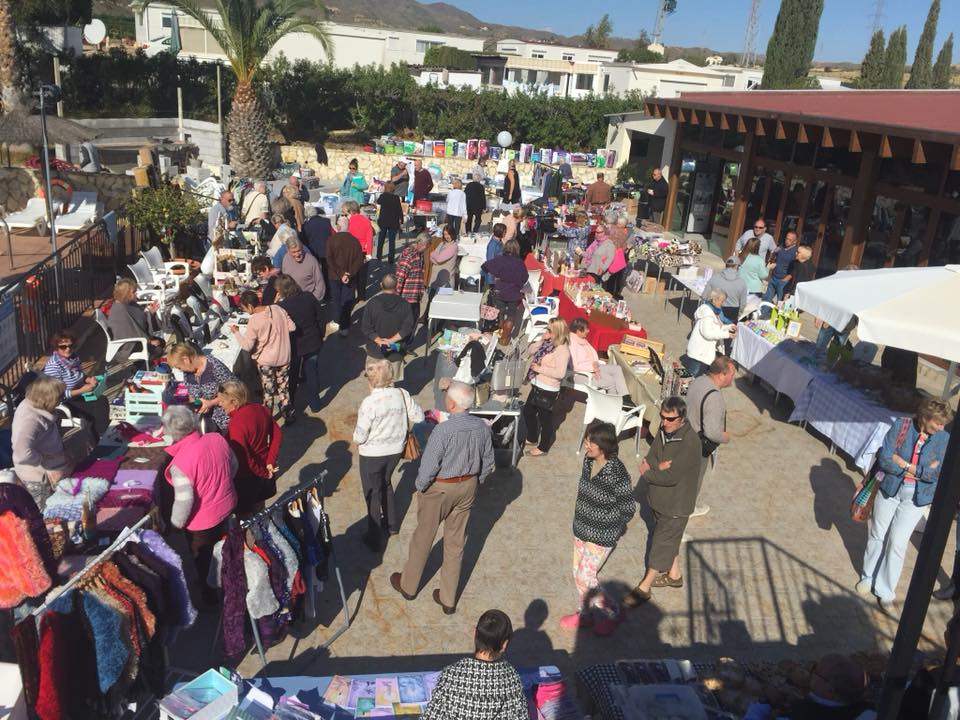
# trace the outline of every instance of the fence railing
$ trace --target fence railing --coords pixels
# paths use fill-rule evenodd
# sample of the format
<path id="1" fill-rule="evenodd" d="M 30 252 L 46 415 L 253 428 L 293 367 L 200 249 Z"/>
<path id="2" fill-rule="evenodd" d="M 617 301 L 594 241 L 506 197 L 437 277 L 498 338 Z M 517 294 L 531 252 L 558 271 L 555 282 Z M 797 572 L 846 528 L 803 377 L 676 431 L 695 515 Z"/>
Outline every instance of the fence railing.
<path id="1" fill-rule="evenodd" d="M 43 356 L 49 351 L 48 341 L 54 331 L 69 328 L 99 300 L 107 296 L 117 277 L 140 250 L 142 243 L 142 233 L 130 225 L 124 213 L 117 212 L 115 240 L 104 222 L 96 224 L 65 244 L 56 255 L 51 255 L 23 274 L 20 280 L 5 292 L 0 303 L 0 383 L 11 386 Z"/>

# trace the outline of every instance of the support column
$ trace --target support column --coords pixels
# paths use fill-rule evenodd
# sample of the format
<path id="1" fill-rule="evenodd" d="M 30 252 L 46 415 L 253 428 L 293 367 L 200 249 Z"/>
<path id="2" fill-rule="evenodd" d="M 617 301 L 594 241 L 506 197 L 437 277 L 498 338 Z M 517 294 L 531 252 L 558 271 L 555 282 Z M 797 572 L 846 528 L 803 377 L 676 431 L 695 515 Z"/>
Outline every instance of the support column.
<path id="1" fill-rule="evenodd" d="M 663 220 L 663 225 L 666 230 L 671 229 L 675 205 L 679 187 L 681 171 L 680 167 L 682 154 L 681 150 L 683 131 L 683 125 L 677 121 L 674 139 L 674 143 L 669 172 L 669 188 Z"/>
<path id="2" fill-rule="evenodd" d="M 867 229 L 872 215 L 873 187 L 876 175 L 879 170 L 878 156 L 875 150 L 863 149 L 859 173 L 853 189 L 852 203 L 847 218 L 847 223 L 842 246 L 838 261 L 838 270 L 850 264 L 857 264 L 861 262 L 867 236 Z"/>
<path id="3" fill-rule="evenodd" d="M 747 203 L 747 195 L 755 168 L 755 160 L 756 136 L 752 132 L 747 135 L 744 147 L 743 159 L 741 163 L 734 191 L 735 200 L 728 232 L 727 246 L 724 252 L 724 258 L 734 253 L 737 239 L 743 234 Z"/>

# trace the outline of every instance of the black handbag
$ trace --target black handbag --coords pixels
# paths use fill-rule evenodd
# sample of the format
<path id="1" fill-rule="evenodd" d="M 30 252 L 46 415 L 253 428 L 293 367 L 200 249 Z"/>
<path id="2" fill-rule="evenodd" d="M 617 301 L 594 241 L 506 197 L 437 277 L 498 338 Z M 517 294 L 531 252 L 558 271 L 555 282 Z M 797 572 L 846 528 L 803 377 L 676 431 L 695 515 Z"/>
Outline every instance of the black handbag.
<path id="1" fill-rule="evenodd" d="M 702 449 L 702 457 L 707 459 L 718 448 L 720 444 L 707 438 L 703 430 L 704 420 L 703 414 L 706 400 L 710 395 L 718 391 L 714 389 L 705 394 L 701 401 L 700 410 L 700 422 L 701 428 L 698 432 L 701 441 Z"/>
<path id="2" fill-rule="evenodd" d="M 531 385 L 531 390 L 527 399 L 527 403 L 538 409 L 547 410 L 552 410 L 556 402 L 559 395 L 559 391 L 549 391 L 535 385 Z"/>

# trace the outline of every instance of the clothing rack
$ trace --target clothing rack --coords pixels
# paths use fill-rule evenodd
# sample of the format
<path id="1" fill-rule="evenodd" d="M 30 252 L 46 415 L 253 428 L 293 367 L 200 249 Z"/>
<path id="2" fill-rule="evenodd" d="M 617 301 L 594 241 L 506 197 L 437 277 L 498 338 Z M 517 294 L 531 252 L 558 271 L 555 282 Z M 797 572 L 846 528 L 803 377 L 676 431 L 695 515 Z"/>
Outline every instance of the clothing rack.
<path id="1" fill-rule="evenodd" d="M 68 582 L 63 585 L 52 599 L 48 599 L 31 613 L 32 617 L 36 617 L 47 609 L 54 602 L 75 586 L 81 579 L 91 572 L 125 543 L 127 539 L 144 526 L 147 522 L 152 520 L 152 516 L 148 513 L 130 528 L 125 528 L 113 542 L 91 562 L 73 576 Z"/>
<path id="2" fill-rule="evenodd" d="M 303 496 L 309 491 L 316 488 L 319 492 L 321 500 L 326 497 L 325 488 L 325 481 L 328 471 L 325 469 L 312 479 L 301 484 L 285 492 L 268 506 L 246 519 L 240 522 L 240 529 L 246 529 L 261 519 L 267 518 L 275 512 L 294 500 Z M 349 629 L 351 620 L 345 588 L 340 570 L 336 560 L 332 541 L 328 563 L 333 569 L 338 585 L 342 608 L 343 621 L 340 627 L 322 644 L 316 649 L 326 649 L 344 633 Z M 250 620 L 253 634 L 262 667 L 266 667 L 267 663 L 265 653 L 256 622 L 248 612 L 248 616 Z"/>

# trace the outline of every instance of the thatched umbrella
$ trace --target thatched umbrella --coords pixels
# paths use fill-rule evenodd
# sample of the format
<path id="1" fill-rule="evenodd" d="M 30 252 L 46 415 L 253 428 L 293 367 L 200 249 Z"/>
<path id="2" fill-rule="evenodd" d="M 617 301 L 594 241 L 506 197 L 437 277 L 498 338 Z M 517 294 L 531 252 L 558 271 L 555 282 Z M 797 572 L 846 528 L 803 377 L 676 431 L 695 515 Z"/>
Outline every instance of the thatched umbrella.
<path id="1" fill-rule="evenodd" d="M 37 145 L 42 143 L 42 133 L 40 115 L 21 109 L 15 109 L 0 116 L 0 140 L 8 144 L 26 144 Z M 46 121 L 48 141 L 54 144 L 77 144 L 86 142 L 98 136 L 97 132 L 78 123 L 48 114 Z"/>

